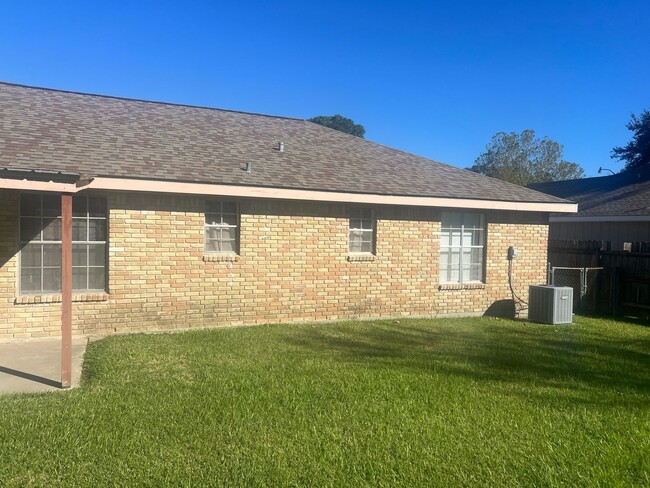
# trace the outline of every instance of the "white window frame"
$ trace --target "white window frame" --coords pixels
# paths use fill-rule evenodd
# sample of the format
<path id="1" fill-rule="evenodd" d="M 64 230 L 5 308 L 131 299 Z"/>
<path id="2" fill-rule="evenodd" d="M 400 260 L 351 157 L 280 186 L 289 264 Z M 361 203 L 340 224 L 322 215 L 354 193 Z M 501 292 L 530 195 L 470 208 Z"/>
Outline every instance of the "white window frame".
<path id="1" fill-rule="evenodd" d="M 239 202 L 230 200 L 211 200 L 206 202 L 205 206 L 204 233 L 204 253 L 212 255 L 238 255 L 240 247 L 240 209 Z M 217 250 L 208 250 L 208 242 L 213 241 L 224 242 L 223 235 L 220 231 L 221 237 L 217 239 L 208 237 L 208 229 L 235 229 L 235 238 L 233 242 L 233 249 L 229 251 Z M 224 215 L 228 215 L 235 216 L 236 220 L 236 224 L 229 224 L 224 221 Z M 224 204 L 230 204 L 235 206 L 235 212 L 224 212 Z M 215 211 L 209 207 L 219 205 L 218 211 Z M 219 221 L 209 225 L 208 220 Z M 212 219 L 208 216 L 213 216 Z"/>
<path id="2" fill-rule="evenodd" d="M 441 284 L 468 284 L 485 283 L 485 274 L 487 231 L 487 219 L 485 213 L 473 212 L 451 211 L 443 211 L 441 215 L 440 250 L 439 279 Z M 464 279 L 463 273 L 465 268 L 464 257 L 467 250 L 471 251 L 473 249 L 481 249 L 481 259 L 480 263 L 470 263 L 469 273 L 471 277 L 471 266 L 478 266 L 480 273 L 480 279 L 476 280 L 468 279 Z M 471 235 L 474 232 L 480 232 L 480 244 L 465 244 L 465 238 L 467 234 Z M 466 226 L 465 222 L 470 215 L 474 218 L 479 217 L 480 227 L 471 226 L 473 227 Z M 459 260 L 457 266 L 451 267 L 451 258 L 453 249 L 458 250 Z M 460 227 L 455 227 L 449 222 L 453 221 L 453 215 L 460 215 Z M 453 245 L 453 237 L 454 231 L 460 231 L 460 241 L 458 245 Z M 447 276 L 443 276 L 443 260 L 447 256 L 448 261 Z M 454 271 L 458 271 L 458 280 L 456 281 L 449 279 Z M 448 245 L 443 244 L 445 234 L 448 234 Z M 446 221 L 451 225 L 445 225 Z"/>
<path id="3" fill-rule="evenodd" d="M 74 269 L 85 269 L 86 280 L 86 286 L 83 288 L 73 288 L 74 292 L 82 293 L 89 292 L 103 292 L 107 290 L 108 267 L 108 206 L 106 201 L 106 213 L 102 217 L 95 216 L 91 216 L 90 207 L 90 197 L 97 198 L 92 195 L 75 195 L 73 198 L 73 207 L 72 224 L 73 228 L 72 237 L 72 244 L 73 254 L 72 258 L 73 278 L 74 283 Z M 95 245 L 100 245 L 104 244 L 104 266 L 90 264 L 90 246 Z M 104 268 L 104 286 L 100 289 L 89 288 L 90 278 L 90 270 L 93 269 Z M 105 221 L 105 240 L 90 240 L 91 221 Z M 75 240 L 74 235 L 74 223 L 77 221 L 86 221 L 86 234 L 85 239 L 79 240 Z M 74 252 L 76 246 L 85 246 L 86 250 L 86 263 L 83 265 L 75 265 Z M 74 213 L 74 199 L 86 198 L 86 211 L 84 216 L 76 216 Z"/>
<path id="4" fill-rule="evenodd" d="M 366 207 L 351 207 L 348 213 L 349 218 L 348 241 L 348 253 L 351 255 L 375 255 L 376 249 L 376 225 L 374 209 Z M 371 239 L 362 239 L 363 242 L 371 242 L 370 251 L 352 250 L 353 241 L 352 236 L 353 233 L 369 234 Z M 359 221 L 360 226 L 354 226 L 353 222 Z"/>
<path id="5" fill-rule="evenodd" d="M 44 290 L 44 269 L 61 269 L 61 263 L 57 266 L 44 266 L 44 247 L 47 245 L 56 247 L 60 256 L 62 240 L 43 240 L 44 219 L 55 219 L 59 221 L 59 232 L 63 232 L 60 207 L 56 216 L 44 216 L 43 198 L 47 194 L 22 193 L 20 199 L 24 195 L 38 196 L 40 203 L 40 216 L 23 215 L 22 204 L 19 210 L 19 228 L 18 233 L 20 250 L 18 272 L 18 295 L 41 295 L 61 293 L 61 283 L 59 278 L 57 288 L 50 290 Z M 73 269 L 82 268 L 86 270 L 86 286 L 82 288 L 73 288 L 74 293 L 102 293 L 107 291 L 108 273 L 108 205 L 104 217 L 91 217 L 89 209 L 89 198 L 102 198 L 92 195 L 74 196 L 74 198 L 86 198 L 86 211 L 85 216 L 73 216 L 73 221 L 86 220 L 86 236 L 84 240 L 72 240 L 73 254 Z M 24 290 L 22 286 L 22 277 L 23 269 L 41 269 L 40 290 Z M 22 255 L 24 247 L 31 244 L 41 246 L 40 267 L 24 267 Z M 23 220 L 40 220 L 40 229 L 38 239 L 26 240 L 22 234 L 22 228 L 21 224 Z M 98 220 L 105 221 L 105 240 L 99 241 L 89 240 L 90 225 L 88 220 Z M 104 262 L 102 266 L 90 265 L 89 245 L 104 245 Z M 104 285 L 100 288 L 89 288 L 89 268 L 104 268 Z M 82 266 L 74 266 L 74 248 L 81 245 L 86 245 L 86 264 Z"/>

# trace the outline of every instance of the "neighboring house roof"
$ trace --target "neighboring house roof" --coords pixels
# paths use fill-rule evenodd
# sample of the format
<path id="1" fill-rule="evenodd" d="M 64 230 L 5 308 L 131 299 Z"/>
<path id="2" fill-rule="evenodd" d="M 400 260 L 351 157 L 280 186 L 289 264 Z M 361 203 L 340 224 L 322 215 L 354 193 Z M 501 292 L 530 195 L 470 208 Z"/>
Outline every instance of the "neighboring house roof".
<path id="1" fill-rule="evenodd" d="M 352 193 L 498 201 L 567 204 L 565 200 L 358 138 L 300 119 L 262 115 L 225 110 L 86 94 L 0 83 L 0 174 L 18 170 L 71 173 L 95 177 L 106 177 Z M 251 173 L 243 171 L 247 163 L 253 164 Z M 278 150 L 278 142 L 284 142 L 284 152 Z"/>
<path id="2" fill-rule="evenodd" d="M 632 170 L 608 176 L 535 184 L 529 186 L 534 189 L 579 203 L 579 211 L 575 218 L 590 217 L 626 217 L 630 219 L 650 216 L 650 168 Z"/>

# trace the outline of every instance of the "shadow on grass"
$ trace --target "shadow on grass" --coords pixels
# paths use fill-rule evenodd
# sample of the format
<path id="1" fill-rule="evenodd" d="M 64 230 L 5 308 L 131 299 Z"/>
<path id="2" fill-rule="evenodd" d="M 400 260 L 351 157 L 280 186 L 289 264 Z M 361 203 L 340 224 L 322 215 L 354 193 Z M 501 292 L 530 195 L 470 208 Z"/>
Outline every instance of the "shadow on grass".
<path id="1" fill-rule="evenodd" d="M 602 331 L 590 331 L 572 326 L 554 327 L 508 322 L 508 325 L 494 325 L 484 322 L 470 327 L 405 325 L 384 323 L 342 330 L 326 328 L 308 330 L 285 339 L 290 345 L 308 350 L 316 355 L 325 351 L 342 359 L 357 362 L 370 367 L 386 367 L 386 363 L 413 370 L 466 377 L 477 381 L 519 385 L 532 388 L 551 388 L 564 391 L 563 396 L 570 400 L 580 401 L 576 394 L 582 392 L 585 401 L 611 403 L 611 395 L 606 399 L 597 393 L 650 395 L 650 339 L 630 339 L 610 336 Z"/>
<path id="2" fill-rule="evenodd" d="M 650 328 L 650 319 L 646 319 L 638 317 L 630 316 L 612 316 L 611 314 L 597 313 L 588 314 L 580 313 L 579 316 L 585 318 L 608 320 L 614 320 L 618 323 L 623 324 L 627 324 L 637 326 L 641 326 Z"/>

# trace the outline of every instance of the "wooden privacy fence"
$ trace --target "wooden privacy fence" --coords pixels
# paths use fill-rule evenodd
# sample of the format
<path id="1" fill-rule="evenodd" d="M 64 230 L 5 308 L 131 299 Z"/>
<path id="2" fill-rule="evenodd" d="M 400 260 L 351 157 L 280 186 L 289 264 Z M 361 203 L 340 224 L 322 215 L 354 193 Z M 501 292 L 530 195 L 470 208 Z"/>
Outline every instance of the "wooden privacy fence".
<path id="1" fill-rule="evenodd" d="M 611 248 L 610 243 L 605 241 L 599 241 L 549 240 L 548 253 L 548 260 L 551 265 L 555 267 L 570 267 L 581 268 L 600 267 L 599 258 L 601 251 L 607 249 Z"/>
<path id="2" fill-rule="evenodd" d="M 583 241 L 549 240 L 548 263 L 553 267 L 590 268 L 602 268 L 596 275 L 587 293 L 588 295 L 584 302 L 586 308 L 582 311 L 592 313 L 601 313 L 650 318 L 650 242 L 640 242 L 626 243 L 625 247 L 631 251 L 611 251 L 611 244 L 606 241 Z"/>

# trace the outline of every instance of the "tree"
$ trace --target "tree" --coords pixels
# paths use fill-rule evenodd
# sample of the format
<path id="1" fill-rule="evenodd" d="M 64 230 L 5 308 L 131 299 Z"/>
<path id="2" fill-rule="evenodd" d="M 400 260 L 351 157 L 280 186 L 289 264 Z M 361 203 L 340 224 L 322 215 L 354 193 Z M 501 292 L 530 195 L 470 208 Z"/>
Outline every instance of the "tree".
<path id="1" fill-rule="evenodd" d="M 580 178 L 584 177 L 584 171 L 579 164 L 562 160 L 563 146 L 547 137 L 536 139 L 534 130 L 526 129 L 521 134 L 513 132 L 500 132 L 494 135 L 483 153 L 478 156 L 470 170 L 481 174 L 524 186 L 534 183 Z"/>
<path id="2" fill-rule="evenodd" d="M 626 162 L 625 170 L 636 169 L 643 167 L 650 167 L 650 110 L 644 110 L 639 117 L 631 114 L 631 120 L 626 126 L 629 130 L 634 132 L 633 138 L 626 146 L 614 148 L 611 153 L 611 157 Z"/>
<path id="3" fill-rule="evenodd" d="M 311 122 L 321 125 L 343 132 L 362 138 L 364 138 L 365 132 L 365 128 L 361 125 L 356 123 L 352 120 L 338 114 L 331 116 L 317 116 L 307 120 Z"/>

